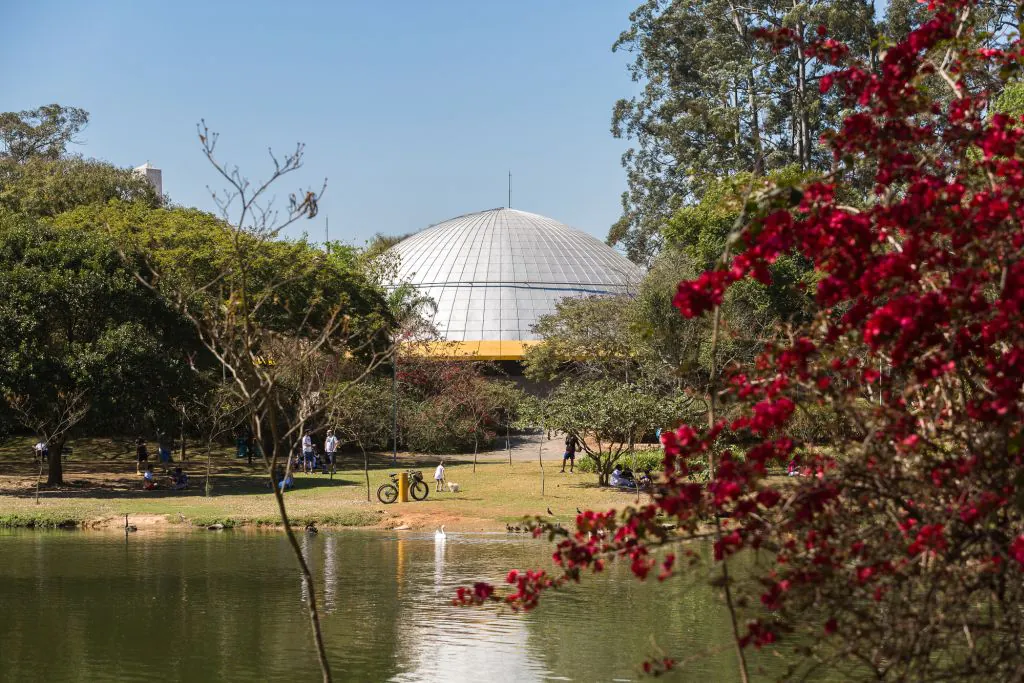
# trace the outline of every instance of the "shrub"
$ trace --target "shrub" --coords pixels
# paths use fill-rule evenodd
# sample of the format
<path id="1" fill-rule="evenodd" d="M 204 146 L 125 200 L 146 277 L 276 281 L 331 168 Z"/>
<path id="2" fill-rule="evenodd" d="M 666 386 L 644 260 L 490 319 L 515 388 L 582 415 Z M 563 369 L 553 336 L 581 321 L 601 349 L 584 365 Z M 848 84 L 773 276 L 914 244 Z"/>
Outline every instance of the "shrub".
<path id="1" fill-rule="evenodd" d="M 634 453 L 623 453 L 616 462 L 621 465 L 628 466 L 636 472 L 649 470 L 653 473 L 660 472 L 663 468 L 664 452 L 660 449 L 648 449 L 644 450 L 638 450 Z M 593 459 L 585 456 L 577 455 L 576 469 L 584 473 L 596 473 L 596 467 Z"/>

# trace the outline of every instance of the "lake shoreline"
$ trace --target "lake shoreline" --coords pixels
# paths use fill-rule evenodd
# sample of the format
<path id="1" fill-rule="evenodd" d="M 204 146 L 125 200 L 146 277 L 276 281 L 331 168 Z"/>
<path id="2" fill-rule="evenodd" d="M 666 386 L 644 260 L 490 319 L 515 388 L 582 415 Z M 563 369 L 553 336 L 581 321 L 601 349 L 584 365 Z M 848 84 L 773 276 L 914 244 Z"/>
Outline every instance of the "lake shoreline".
<path id="1" fill-rule="evenodd" d="M 139 531 L 156 532 L 168 532 L 198 530 L 239 530 L 284 531 L 284 525 L 279 518 L 255 517 L 188 517 L 175 511 L 138 513 L 94 514 L 57 513 L 45 508 L 35 512 L 0 513 L 0 530 L 9 529 L 102 531 L 122 531 L 127 524 Z M 290 526 L 294 529 L 303 529 L 311 524 L 322 530 L 363 529 L 393 531 L 406 531 L 433 530 L 443 525 L 448 531 L 507 532 L 506 521 L 475 516 L 467 517 L 444 512 L 424 512 L 401 510 L 391 513 L 366 510 L 346 514 L 330 513 L 322 515 L 289 515 Z"/>

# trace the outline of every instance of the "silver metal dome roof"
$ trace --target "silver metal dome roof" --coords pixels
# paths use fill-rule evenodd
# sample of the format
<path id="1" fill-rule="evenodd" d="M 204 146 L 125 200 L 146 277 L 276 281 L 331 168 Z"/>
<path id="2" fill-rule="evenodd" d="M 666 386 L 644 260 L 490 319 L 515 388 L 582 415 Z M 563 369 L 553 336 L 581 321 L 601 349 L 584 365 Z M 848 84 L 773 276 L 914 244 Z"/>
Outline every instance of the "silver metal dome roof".
<path id="1" fill-rule="evenodd" d="M 527 342 L 538 339 L 531 329 L 540 316 L 554 312 L 556 302 L 565 297 L 625 293 L 642 278 L 642 271 L 633 263 L 594 237 L 543 216 L 504 207 L 460 216 L 429 227 L 395 245 L 391 250 L 401 258 L 396 280 L 410 283 L 438 304 L 433 324 L 447 341 L 482 341 Z M 521 354 L 504 353 L 504 358 Z"/>

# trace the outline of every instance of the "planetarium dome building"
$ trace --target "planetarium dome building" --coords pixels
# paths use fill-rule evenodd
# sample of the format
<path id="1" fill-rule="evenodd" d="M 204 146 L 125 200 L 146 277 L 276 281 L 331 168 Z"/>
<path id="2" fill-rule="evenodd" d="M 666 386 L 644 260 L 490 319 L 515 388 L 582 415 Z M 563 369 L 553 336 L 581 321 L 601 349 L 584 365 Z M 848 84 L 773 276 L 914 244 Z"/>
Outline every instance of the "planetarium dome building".
<path id="1" fill-rule="evenodd" d="M 488 360 L 521 360 L 528 346 L 539 339 L 532 329 L 542 315 L 553 313 L 557 302 L 564 298 L 628 293 L 642 278 L 642 271 L 625 257 L 590 235 L 543 216 L 509 208 L 498 208 L 453 218 L 420 231 L 392 247 L 391 252 L 400 257 L 396 282 L 407 282 L 436 303 L 432 321 L 443 341 L 443 355 L 470 356 Z"/>

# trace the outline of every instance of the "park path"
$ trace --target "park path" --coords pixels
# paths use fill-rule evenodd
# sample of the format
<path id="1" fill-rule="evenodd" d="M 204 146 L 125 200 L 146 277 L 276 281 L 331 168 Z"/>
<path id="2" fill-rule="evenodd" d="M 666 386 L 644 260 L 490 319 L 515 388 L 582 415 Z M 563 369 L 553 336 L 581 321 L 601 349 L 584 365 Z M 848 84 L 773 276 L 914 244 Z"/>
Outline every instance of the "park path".
<path id="1" fill-rule="evenodd" d="M 547 434 L 529 434 L 511 435 L 510 449 L 505 449 L 505 437 L 499 437 L 496 441 L 497 448 L 479 452 L 477 461 L 484 462 L 509 461 L 509 450 L 511 450 L 512 462 L 524 462 L 528 461 L 537 462 L 539 452 L 545 463 L 555 462 L 560 465 L 563 453 L 564 437 L 560 434 L 553 434 L 551 439 L 547 439 Z M 472 452 L 457 454 L 459 459 L 472 459 Z"/>

